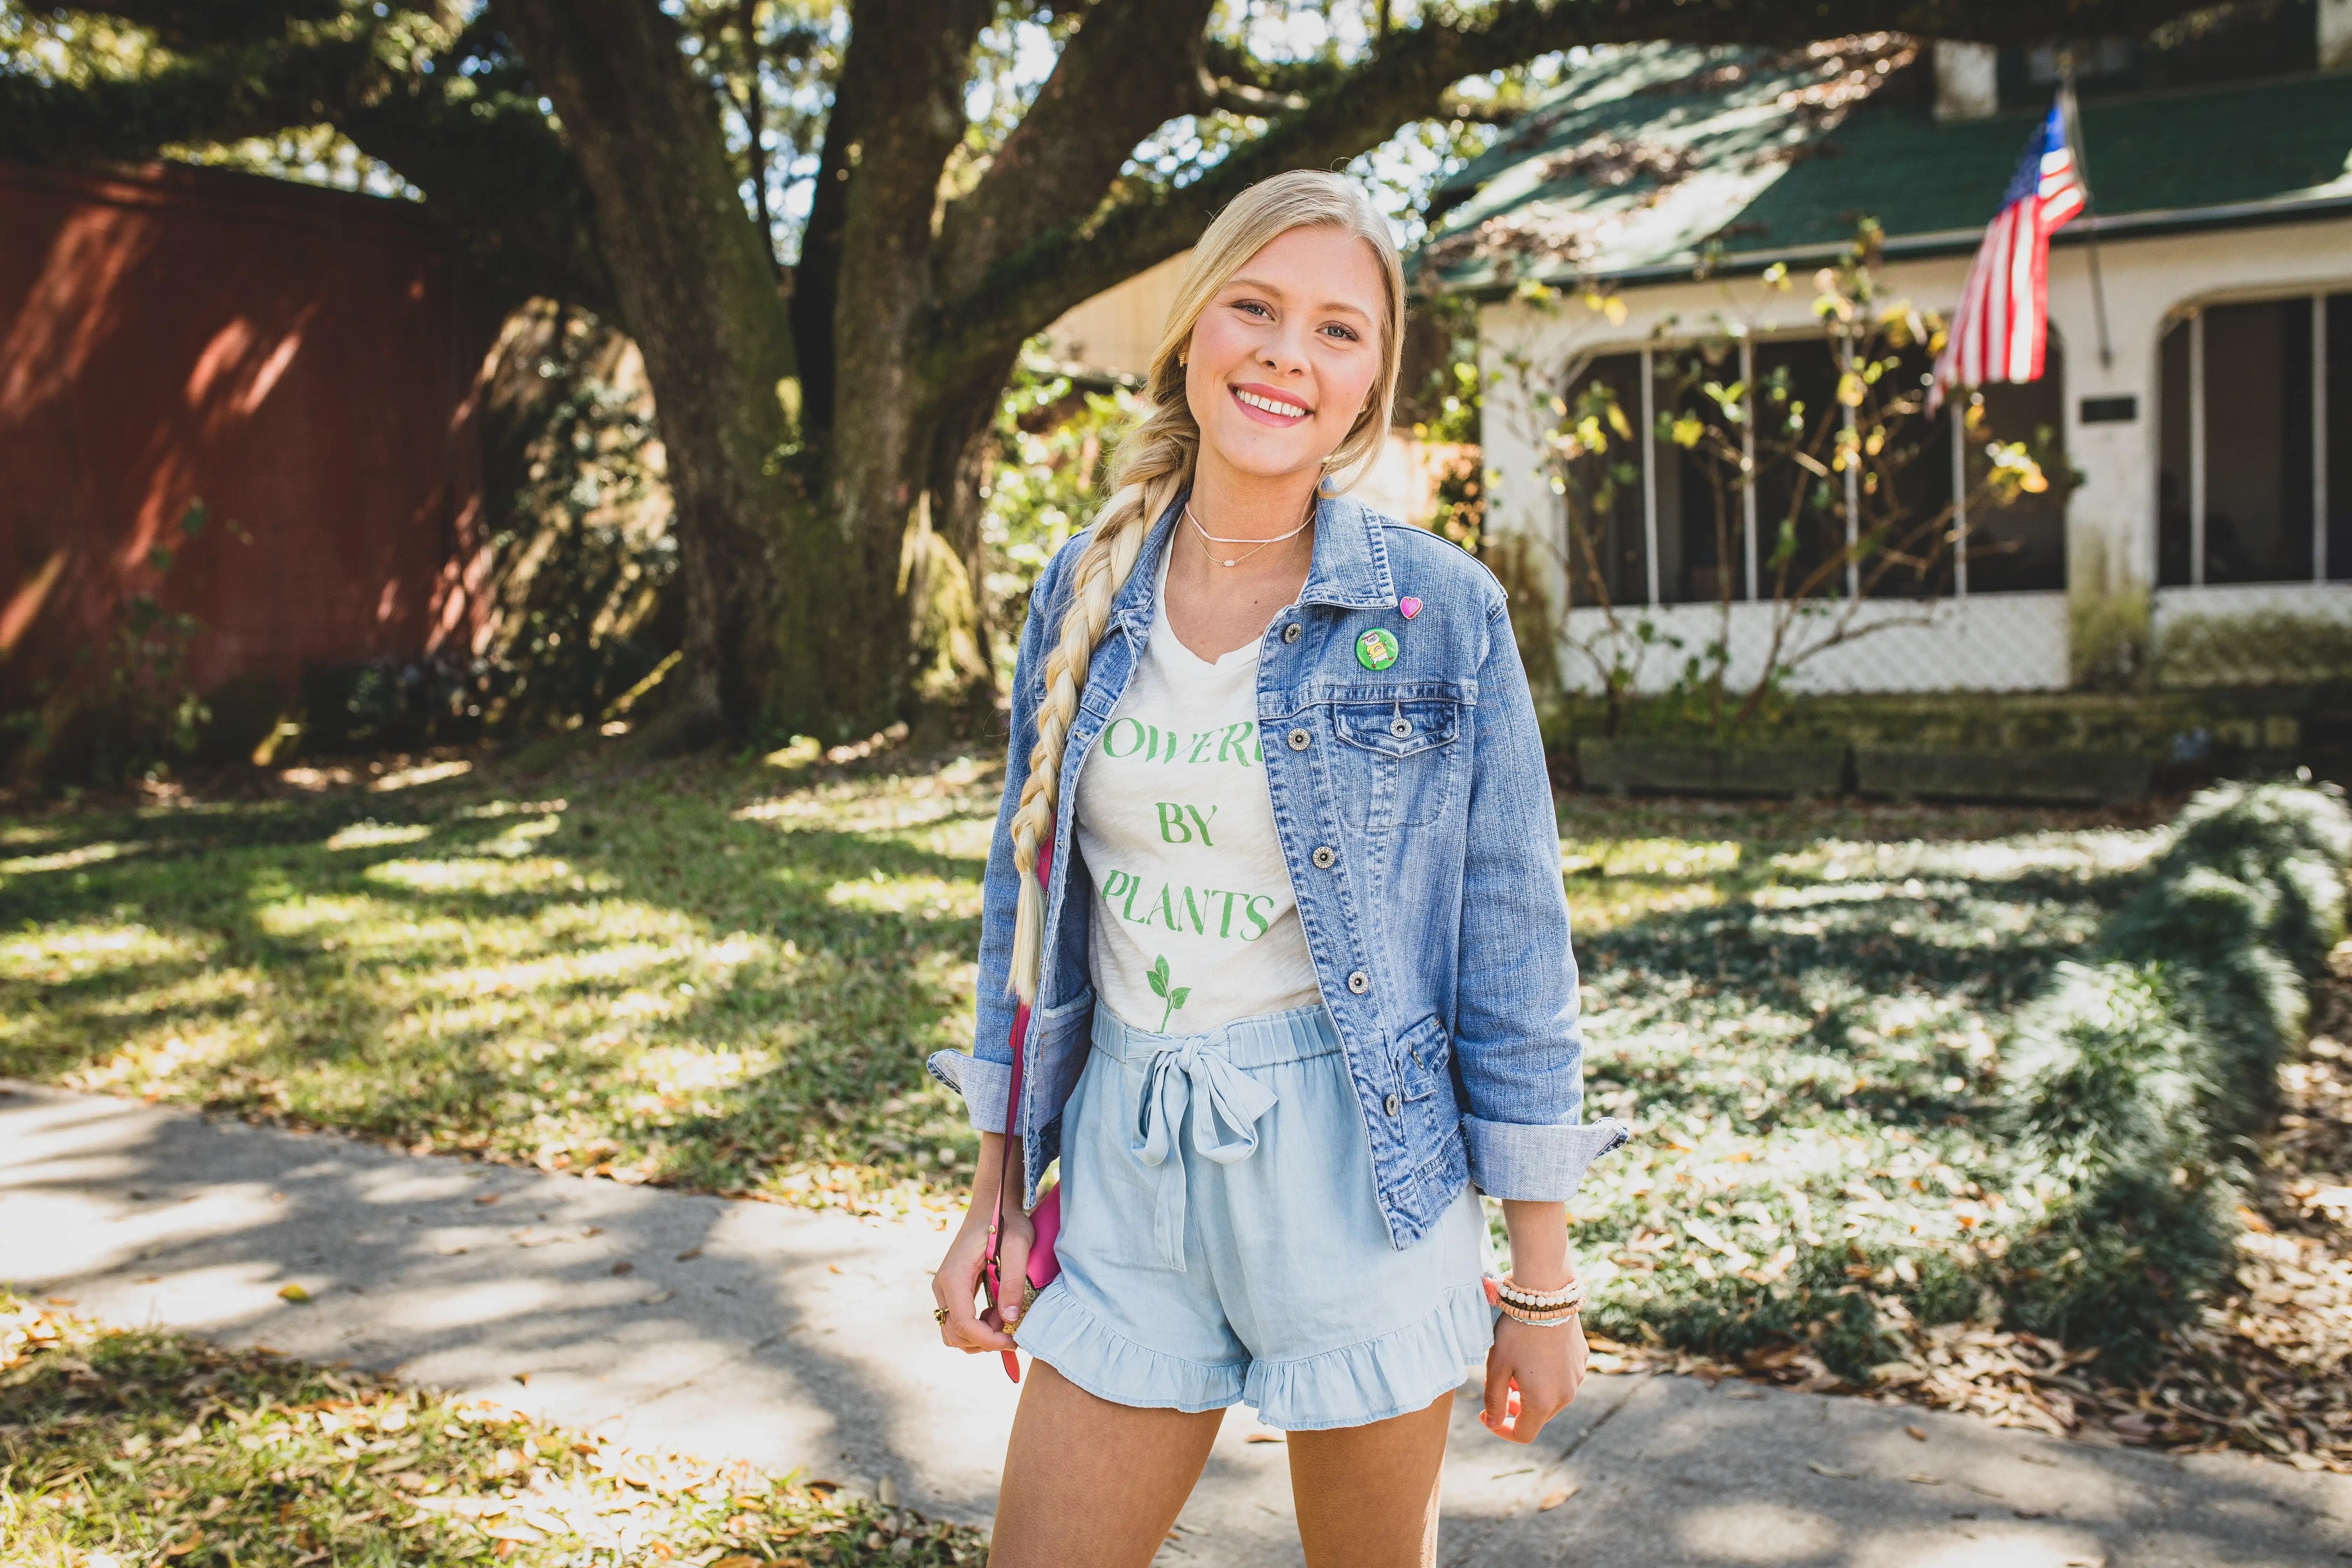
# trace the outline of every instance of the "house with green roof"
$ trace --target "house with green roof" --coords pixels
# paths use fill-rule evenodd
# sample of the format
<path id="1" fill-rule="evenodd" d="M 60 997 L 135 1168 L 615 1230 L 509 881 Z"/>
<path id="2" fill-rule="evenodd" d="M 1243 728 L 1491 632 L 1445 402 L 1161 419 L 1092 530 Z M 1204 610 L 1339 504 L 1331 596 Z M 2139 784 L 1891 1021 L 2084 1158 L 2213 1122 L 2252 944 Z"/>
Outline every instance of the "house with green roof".
<path id="1" fill-rule="evenodd" d="M 1429 237 L 1410 259 L 1415 290 L 1475 300 L 1484 363 L 1488 536 L 1522 540 L 1563 624 L 1563 673 L 1572 686 L 1660 689 L 1712 643 L 1739 685 L 1778 658 L 1798 691 L 2056 690 L 2082 677 L 2085 627 L 2256 610 L 2352 618 L 2352 4 L 2306 0 L 2267 8 L 2221 7 L 2153 35 L 2010 49 L 1880 33 L 1785 51 L 1654 45 L 1598 53 L 1433 196 Z M 2076 98 L 2073 142 L 2092 205 L 2057 232 L 2049 254 L 2043 375 L 2037 381 L 1959 389 L 1929 413 L 1928 371 L 1976 251 L 2029 142 L 2068 81 Z"/>

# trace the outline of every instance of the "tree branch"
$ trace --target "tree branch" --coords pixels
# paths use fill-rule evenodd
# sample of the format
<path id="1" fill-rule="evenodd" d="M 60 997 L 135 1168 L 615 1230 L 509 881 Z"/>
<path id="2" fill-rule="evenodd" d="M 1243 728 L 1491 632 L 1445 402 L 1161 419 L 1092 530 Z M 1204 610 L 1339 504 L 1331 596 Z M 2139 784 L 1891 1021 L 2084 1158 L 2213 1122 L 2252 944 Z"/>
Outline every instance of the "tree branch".
<path id="1" fill-rule="evenodd" d="M 1288 168 L 1339 166 L 1383 142 L 1401 126 L 1444 112 L 1460 80 L 1571 47 L 1659 40 L 1793 45 L 1849 33 L 1886 29 L 2000 41 L 2132 31 L 2195 7 L 2200 0 L 2021 0 L 1988 5 L 1983 0 L 1748 0 L 1740 5 L 1693 5 L 1675 0 L 1516 0 L 1467 23 L 1426 22 L 1390 37 L 1374 58 L 1335 74 L 1318 64 L 1305 79 L 1320 81 L 1303 110 L 1284 114 L 1258 139 L 1236 147 L 1198 180 L 1173 189 L 1134 182 L 1102 205 L 1027 231 L 1027 237 L 962 289 L 947 294 L 934 367 L 947 375 L 970 354 L 982 359 L 1046 326 L 1066 310 L 1190 247 L 1222 206 L 1248 185 Z M 1281 91 L 1293 67 L 1252 68 L 1239 50 L 1211 44 L 1202 58 L 1220 75 Z"/>
<path id="2" fill-rule="evenodd" d="M 1202 100 L 1204 106 L 1243 117 L 1271 118 L 1287 113 L 1297 113 L 1310 107 L 1310 100 L 1303 94 L 1274 92 L 1265 89 L 1212 76 L 1204 68 L 1202 73 Z"/>
<path id="3" fill-rule="evenodd" d="M 1100 0 L 1067 43 L 1029 110 L 994 154 L 977 188 L 950 206 L 940 237 L 937 289 L 947 299 L 965 291 L 1041 232 L 1081 219 L 1096 208 L 1138 142 L 1172 117 L 1209 110 L 1218 86 L 1201 68 L 1202 40 L 1212 8 L 1211 0 Z M 1275 102 L 1276 97 L 1243 83 L 1233 89 Z M 1263 105 L 1240 110 L 1253 115 L 1285 111 Z"/>
<path id="4" fill-rule="evenodd" d="M 335 19 L 342 11 L 341 0 L 102 0 L 82 8 L 149 28 L 163 43 L 178 51 L 226 43 L 256 42 L 283 35 L 290 22 L 327 23 Z"/>
<path id="5" fill-rule="evenodd" d="M 486 26 L 479 24 L 451 44 L 427 75 L 388 61 L 368 31 L 194 49 L 146 79 L 65 85 L 0 74 L 0 155 L 39 163 L 145 159 L 172 143 L 229 142 L 331 121 L 371 156 L 389 164 L 425 193 L 427 210 L 452 225 L 492 292 L 516 300 L 539 292 L 612 314 L 613 296 L 577 171 L 559 135 L 537 108 L 537 90 L 525 82 L 467 81 L 454 68 L 455 59 L 490 45 Z"/>
<path id="6" fill-rule="evenodd" d="M 1507 127 L 1514 124 L 1527 113 L 1526 104 L 1501 102 L 1490 98 L 1470 98 L 1457 92 L 1449 92 L 1438 106 L 1435 118 Z"/>
<path id="7" fill-rule="evenodd" d="M 835 89 L 794 277 L 792 320 L 802 374 L 803 420 L 811 430 L 828 430 L 835 422 L 844 298 L 879 280 L 844 278 L 843 262 L 853 242 L 853 224 L 871 233 L 887 233 L 894 261 L 903 263 L 909 246 L 929 249 L 940 173 L 965 121 L 961 94 L 979 30 L 987 19 L 986 0 L 951 0 L 946 5 L 919 5 L 909 0 L 856 0 L 849 39 Z"/>

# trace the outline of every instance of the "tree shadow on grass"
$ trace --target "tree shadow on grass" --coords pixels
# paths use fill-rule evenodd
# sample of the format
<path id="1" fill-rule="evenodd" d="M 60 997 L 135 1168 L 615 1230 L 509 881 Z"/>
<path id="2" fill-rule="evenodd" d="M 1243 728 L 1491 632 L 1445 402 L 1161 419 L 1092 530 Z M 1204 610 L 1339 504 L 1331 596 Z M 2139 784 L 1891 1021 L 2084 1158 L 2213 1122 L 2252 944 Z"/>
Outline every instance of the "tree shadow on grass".
<path id="1" fill-rule="evenodd" d="M 961 1039 L 992 784 L 982 770 L 944 800 L 934 778 L 911 811 L 893 807 L 887 779 L 851 787 L 839 816 L 878 799 L 876 826 L 836 831 L 803 791 L 782 821 L 751 816 L 771 781 L 756 772 L 700 769 L 686 789 L 564 784 L 516 810 L 509 790 L 409 795 L 383 812 L 375 801 L 257 808 L 249 823 L 217 811 L 50 821 L 36 849 L 54 868 L 9 876 L 5 889 L 26 924 L 0 949 L 0 998 L 13 994 L 39 1026 L 0 1031 L 0 1071 L 161 1092 L 200 1103 L 572 1167 L 625 1165 L 654 1178 L 727 1188 L 809 1161 L 886 1167 L 876 1179 L 951 1178 L 971 1139 L 920 1068 L 924 1054 Z M 72 852 L 136 833 L 142 852 L 78 864 Z M 178 951 L 142 958 L 123 947 L 131 935 Z M 209 1042 L 165 1061 L 167 1043 L 194 1035 Z"/>
<path id="2" fill-rule="evenodd" d="M 0 1170 L 0 1194 L 16 1237 L 6 1277 L 121 1323 L 160 1321 L 234 1343 L 262 1342 L 321 1363 L 349 1361 L 616 1434 L 635 1445 L 751 1460 L 842 1479 L 895 1475 L 918 1507 L 979 1523 L 988 1518 L 1011 1401 L 985 1400 L 982 1441 L 921 1396 L 959 1382 L 984 1396 L 1003 1374 L 939 1348 L 921 1283 L 944 1240 L 928 1228 L 884 1227 L 698 1195 L 659 1193 L 444 1160 L 415 1160 L 340 1137 L 215 1125 L 104 1100 L 0 1096 L 0 1112 L 17 1134 Z M 291 1305 L 277 1292 L 298 1282 L 310 1299 Z"/>

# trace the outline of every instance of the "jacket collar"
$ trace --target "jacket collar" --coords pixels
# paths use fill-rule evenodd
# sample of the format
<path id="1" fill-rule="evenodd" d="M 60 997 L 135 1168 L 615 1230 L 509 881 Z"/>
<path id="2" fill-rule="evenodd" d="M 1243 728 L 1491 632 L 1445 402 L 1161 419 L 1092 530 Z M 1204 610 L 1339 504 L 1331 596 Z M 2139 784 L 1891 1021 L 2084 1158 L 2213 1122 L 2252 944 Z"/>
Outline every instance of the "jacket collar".
<path id="1" fill-rule="evenodd" d="M 1345 608 L 1386 608 L 1397 604 L 1379 513 L 1344 495 L 1318 498 L 1310 568 L 1298 597 L 1299 604 L 1322 604 Z M 1111 618 L 1133 635 L 1148 632 L 1160 553 L 1170 546 L 1190 491 L 1179 495 L 1152 527 L 1128 579 L 1113 601 Z"/>

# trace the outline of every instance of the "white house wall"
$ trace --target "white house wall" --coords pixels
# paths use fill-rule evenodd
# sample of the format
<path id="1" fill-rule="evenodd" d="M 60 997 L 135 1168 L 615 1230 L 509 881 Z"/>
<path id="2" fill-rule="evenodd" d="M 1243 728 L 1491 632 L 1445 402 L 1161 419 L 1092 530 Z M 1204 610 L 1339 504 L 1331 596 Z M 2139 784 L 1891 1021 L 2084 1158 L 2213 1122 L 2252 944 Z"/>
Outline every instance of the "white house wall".
<path id="1" fill-rule="evenodd" d="M 2149 586 L 2156 571 L 2159 338 L 2177 311 L 2219 300 L 2352 289 L 2352 218 L 2137 237 L 2107 237 L 2098 247 L 2112 363 L 2102 364 L 2087 247 L 2057 247 L 2051 257 L 2051 316 L 2064 348 L 2066 454 L 2084 479 L 2067 504 L 2070 588 L 2110 593 Z M 1549 547 L 1562 535 L 1560 510 L 1541 462 L 1538 421 L 1529 416 L 1507 362 L 1523 353 L 1554 391 L 1566 366 L 1583 354 L 1635 350 L 1653 341 L 1706 337 L 1734 323 L 1759 336 L 1817 331 L 1810 267 L 1795 268 L 1785 292 L 1750 276 L 1626 287 L 1617 291 L 1628 312 L 1620 323 L 1574 302 L 1549 312 L 1513 300 L 1482 310 L 1486 370 L 1503 376 L 1491 385 L 1483 426 L 1490 487 L 1489 531 L 1523 533 Z M 1837 690 L 2058 688 L 2067 681 L 2063 595 L 1973 595 L 1963 615 L 1941 615 L 1935 627 L 1874 633 L 1801 672 L 1798 686 Z M 2196 608 L 2222 613 L 2254 605 L 2319 605 L 2352 616 L 2352 584 L 2165 590 L 2158 615 Z M 1948 313 L 1958 297 L 1968 257 L 1888 261 L 1878 274 L 1882 294 Z M 2084 398 L 2132 396 L 2138 415 L 2131 423 L 2081 424 Z M 1734 666 L 1757 642 L 1749 623 L 1769 627 L 1770 605 L 1759 603 L 1734 617 Z M 1672 680 L 1667 660 L 1646 662 L 1640 684 L 1653 689 Z M 1658 613 L 1676 626 L 1710 606 L 1660 606 Z M 1598 612 L 1574 611 L 1569 620 L 1572 642 Z M 1547 585 L 1559 605 L 1562 573 L 1551 560 Z M 1580 658 L 1570 651 L 1562 668 L 1577 680 Z"/>

